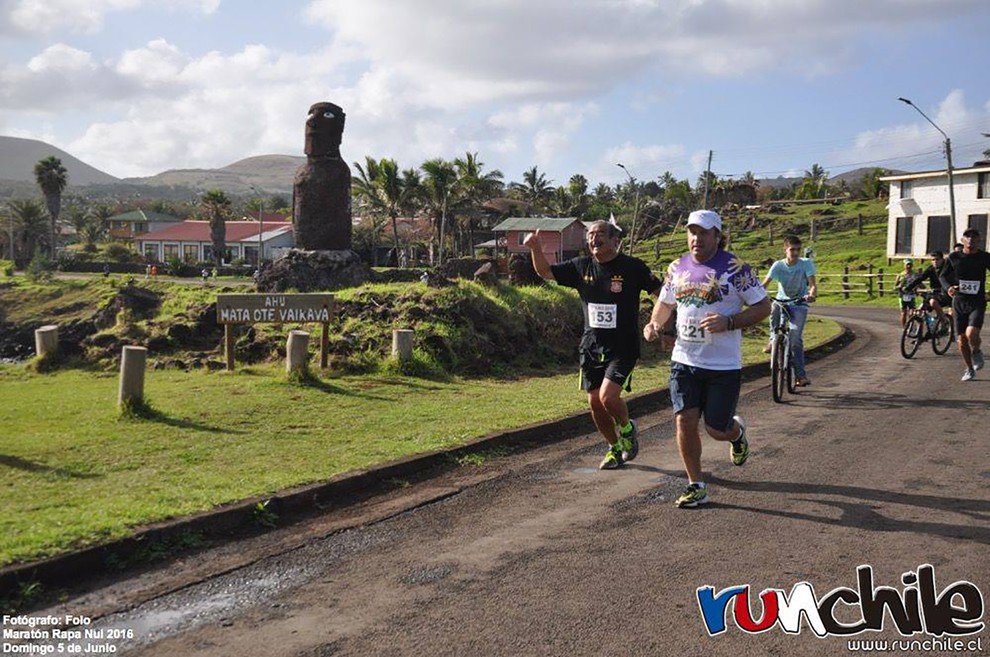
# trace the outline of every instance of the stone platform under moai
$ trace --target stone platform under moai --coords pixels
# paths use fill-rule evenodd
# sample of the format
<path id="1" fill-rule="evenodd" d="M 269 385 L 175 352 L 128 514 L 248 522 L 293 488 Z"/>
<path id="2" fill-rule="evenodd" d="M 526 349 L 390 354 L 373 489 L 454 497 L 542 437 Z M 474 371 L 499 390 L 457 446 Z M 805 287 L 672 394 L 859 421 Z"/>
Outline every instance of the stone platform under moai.
<path id="1" fill-rule="evenodd" d="M 257 278 L 257 288 L 259 292 L 282 292 L 292 289 L 302 292 L 324 291 L 356 286 L 373 279 L 373 273 L 369 266 L 363 262 L 358 254 L 350 250 L 324 251 L 308 251 L 293 248 L 284 256 L 262 267 Z"/>

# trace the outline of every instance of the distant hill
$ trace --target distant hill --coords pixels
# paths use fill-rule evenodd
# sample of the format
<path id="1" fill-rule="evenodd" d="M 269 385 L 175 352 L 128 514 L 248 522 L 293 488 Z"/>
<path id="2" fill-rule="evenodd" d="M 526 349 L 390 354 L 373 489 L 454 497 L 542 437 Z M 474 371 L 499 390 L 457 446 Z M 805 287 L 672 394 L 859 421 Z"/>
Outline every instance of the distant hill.
<path id="1" fill-rule="evenodd" d="M 170 170 L 150 177 L 128 178 L 123 181 L 128 183 L 157 186 L 184 187 L 197 191 L 220 189 L 230 194 L 251 194 L 251 185 L 264 192 L 291 193 L 295 172 L 298 167 L 307 161 L 304 156 L 264 155 L 243 159 L 219 169 L 184 169 Z"/>
<path id="2" fill-rule="evenodd" d="M 14 137 L 0 136 L 0 179 L 21 182 L 35 183 L 33 167 L 40 160 L 50 156 L 58 157 L 68 172 L 69 185 L 77 186 L 96 184 L 110 184 L 120 180 L 85 163 L 66 152 L 42 141 Z"/>

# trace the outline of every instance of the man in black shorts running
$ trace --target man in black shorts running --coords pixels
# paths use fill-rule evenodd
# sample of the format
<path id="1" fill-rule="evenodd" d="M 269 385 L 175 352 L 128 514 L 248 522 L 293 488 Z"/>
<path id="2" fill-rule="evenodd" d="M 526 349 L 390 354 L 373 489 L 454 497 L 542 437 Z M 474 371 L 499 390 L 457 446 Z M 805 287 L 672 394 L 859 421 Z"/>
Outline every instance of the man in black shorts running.
<path id="1" fill-rule="evenodd" d="M 951 298 L 959 349 L 966 366 L 961 381 L 971 381 L 975 376 L 975 372 L 983 368 L 984 358 L 981 348 L 980 332 L 982 327 L 987 304 L 985 277 L 990 269 L 990 254 L 979 249 L 979 232 L 975 229 L 969 228 L 963 234 L 962 240 L 963 248 L 962 252 L 950 254 L 940 279 L 943 288 Z"/>
<path id="2" fill-rule="evenodd" d="M 588 228 L 587 243 L 591 256 L 583 256 L 558 264 L 550 265 L 543 251 L 543 242 L 540 230 L 526 237 L 524 244 L 530 249 L 534 269 L 543 278 L 577 290 L 584 310 L 584 330 L 580 344 L 581 386 L 588 394 L 592 418 L 609 445 L 599 469 L 616 469 L 637 456 L 639 446 L 636 425 L 630 418 L 625 401 L 621 397 L 622 388 L 629 390 L 633 368 L 640 355 L 639 312 L 641 291 L 656 295 L 663 285 L 642 260 L 619 253 L 620 231 L 617 226 L 604 221 L 596 221 Z"/>

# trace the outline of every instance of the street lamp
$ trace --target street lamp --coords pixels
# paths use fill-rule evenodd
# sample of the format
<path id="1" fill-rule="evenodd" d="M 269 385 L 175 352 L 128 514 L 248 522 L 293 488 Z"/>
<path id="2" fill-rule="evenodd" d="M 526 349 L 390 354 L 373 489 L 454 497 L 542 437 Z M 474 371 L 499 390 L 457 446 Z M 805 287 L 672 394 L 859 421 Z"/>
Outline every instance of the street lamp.
<path id="1" fill-rule="evenodd" d="M 632 224 L 629 237 L 629 249 L 631 254 L 635 241 L 635 231 L 639 212 L 640 190 L 641 186 L 638 184 L 625 165 L 621 163 L 615 163 L 619 167 L 625 172 L 629 179 L 630 184 L 635 187 L 635 191 L 634 210 Z"/>
<path id="2" fill-rule="evenodd" d="M 254 191 L 259 194 L 259 211 L 258 215 L 259 221 L 258 249 L 257 264 L 259 271 L 262 264 L 263 248 L 263 218 L 264 198 L 260 191 L 253 186 L 249 187 Z"/>
<path id="3" fill-rule="evenodd" d="M 947 170 L 949 193 L 950 217 L 952 236 L 951 242 L 955 243 L 959 238 L 956 227 L 956 214 L 954 198 L 954 188 L 953 167 L 951 157 L 951 143 L 947 134 L 937 125 L 919 108 L 915 105 L 908 98 L 899 97 L 898 100 L 912 107 L 928 121 L 944 138 L 944 145 L 947 164 Z"/>

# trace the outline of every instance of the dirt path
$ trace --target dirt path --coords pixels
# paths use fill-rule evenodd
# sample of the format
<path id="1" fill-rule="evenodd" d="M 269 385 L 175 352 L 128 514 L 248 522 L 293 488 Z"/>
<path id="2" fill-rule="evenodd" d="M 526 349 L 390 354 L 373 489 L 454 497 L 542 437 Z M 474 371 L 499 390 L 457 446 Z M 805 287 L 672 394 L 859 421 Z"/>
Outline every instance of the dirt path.
<path id="1" fill-rule="evenodd" d="M 739 410 L 749 422 L 753 456 L 742 469 L 731 466 L 726 447 L 707 439 L 703 458 L 713 502 L 699 510 L 677 510 L 671 503 L 684 485 L 668 410 L 641 419 L 642 449 L 639 458 L 622 471 L 596 471 L 602 448 L 593 434 L 490 462 L 411 489 L 406 500 L 396 498 L 351 519 L 361 526 L 339 532 L 328 517 L 321 525 L 294 528 L 282 538 L 284 549 L 251 565 L 138 604 L 140 581 L 124 582 L 62 605 L 57 610 L 85 610 L 109 599 L 133 609 L 95 620 L 91 628 L 132 630 L 135 639 L 111 642 L 119 651 L 137 655 L 274 656 L 385 655 L 830 655 L 848 653 L 847 638 L 786 634 L 778 626 L 760 634 L 745 634 L 730 620 L 726 633 L 710 638 L 699 611 L 695 589 L 709 584 L 717 591 L 736 585 L 789 590 L 800 581 L 810 582 L 819 597 L 837 587 L 857 588 L 856 566 L 872 565 L 876 584 L 903 589 L 901 574 L 932 563 L 938 590 L 963 579 L 976 585 L 990 604 L 990 491 L 986 438 L 990 424 L 990 370 L 973 383 L 959 383 L 962 367 L 955 351 L 938 358 L 926 344 L 911 362 L 900 357 L 894 310 L 831 308 L 814 311 L 835 317 L 855 331 L 857 340 L 839 354 L 809 366 L 814 385 L 780 405 L 771 403 L 767 379 L 745 384 Z M 839 604 L 839 621 L 855 622 L 859 609 Z M 888 617 L 885 632 L 864 637 L 898 639 Z M 982 633 L 982 654 L 990 652 L 990 633 Z"/>

